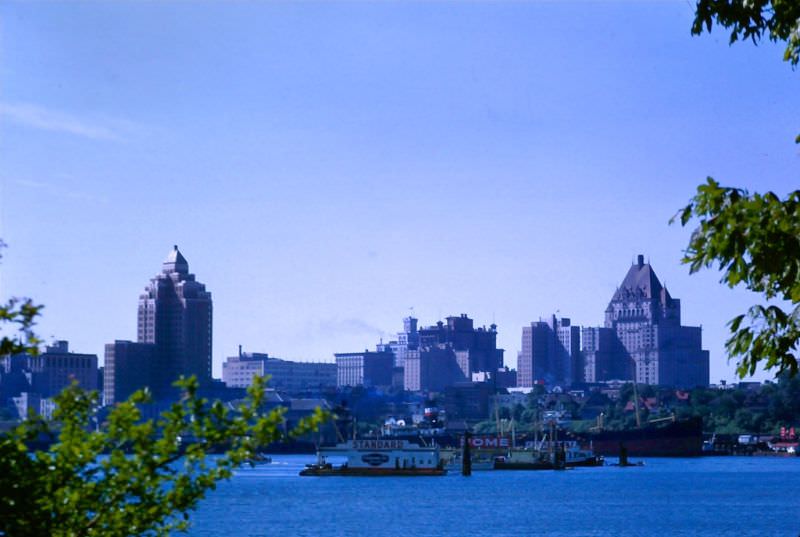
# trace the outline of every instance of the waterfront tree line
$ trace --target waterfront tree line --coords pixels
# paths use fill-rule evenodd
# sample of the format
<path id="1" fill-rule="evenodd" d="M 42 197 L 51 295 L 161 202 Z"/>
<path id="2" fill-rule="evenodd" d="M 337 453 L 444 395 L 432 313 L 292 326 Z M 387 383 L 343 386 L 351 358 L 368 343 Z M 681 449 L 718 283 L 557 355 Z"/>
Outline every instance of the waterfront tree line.
<path id="1" fill-rule="evenodd" d="M 800 427 L 800 376 L 781 375 L 774 381 L 759 385 L 745 383 L 723 388 L 697 388 L 689 391 L 646 385 L 637 386 L 640 423 L 674 417 L 678 420 L 701 416 L 705 432 L 723 434 L 740 434 L 744 433 L 779 434 L 781 427 Z M 637 426 L 635 403 L 636 399 L 632 383 L 620 387 L 619 395 L 595 392 L 585 396 L 574 394 L 547 394 L 541 387 L 529 394 L 525 403 L 503 406 L 492 411 L 494 415 L 475 425 L 475 432 L 486 434 L 507 433 L 513 427 L 516 432 L 523 433 L 546 429 L 545 421 L 554 419 L 576 432 L 585 432 L 601 426 L 612 430 L 629 429 Z"/>

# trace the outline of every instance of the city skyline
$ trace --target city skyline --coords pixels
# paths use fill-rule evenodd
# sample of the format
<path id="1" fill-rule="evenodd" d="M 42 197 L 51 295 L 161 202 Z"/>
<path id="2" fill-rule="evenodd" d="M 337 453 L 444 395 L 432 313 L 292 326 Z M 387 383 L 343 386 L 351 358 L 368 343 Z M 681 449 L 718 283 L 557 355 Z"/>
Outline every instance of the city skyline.
<path id="1" fill-rule="evenodd" d="M 514 367 L 523 326 L 555 312 L 581 326 L 596 326 L 627 265 L 643 252 L 674 295 L 682 297 L 685 324 L 703 327 L 703 346 L 711 352 L 711 381 L 736 378 L 723 353 L 728 321 L 759 300 L 746 292 L 724 288 L 713 270 L 690 276 L 679 260 L 692 230 L 666 224 L 708 174 L 727 185 L 784 193 L 796 187 L 796 127 L 788 113 L 796 99 L 796 75 L 780 62 L 780 45 L 729 47 L 723 32 L 690 38 L 692 7 L 684 3 L 580 3 L 581 10 L 555 2 L 374 4 L 332 3 L 323 5 L 242 3 L 224 8 L 211 4 L 3 4 L 0 113 L 0 237 L 9 244 L 0 263 L 0 297 L 29 296 L 46 306 L 37 331 L 46 341 L 67 339 L 75 350 L 103 356 L 104 344 L 119 339 L 136 340 L 135 306 L 145 280 L 172 244 L 179 244 L 214 297 L 213 373 L 219 378 L 222 361 L 240 346 L 290 359 L 333 361 L 333 353 L 372 347 L 380 337 L 389 340 L 410 311 L 425 325 L 466 312 L 479 325 L 498 324 L 498 347 L 506 348 L 506 363 Z"/>

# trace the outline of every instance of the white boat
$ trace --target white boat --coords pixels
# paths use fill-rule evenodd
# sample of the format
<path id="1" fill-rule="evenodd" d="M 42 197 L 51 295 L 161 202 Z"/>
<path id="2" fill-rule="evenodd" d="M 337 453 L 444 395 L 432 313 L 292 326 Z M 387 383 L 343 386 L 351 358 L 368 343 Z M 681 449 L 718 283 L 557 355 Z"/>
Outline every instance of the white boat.
<path id="1" fill-rule="evenodd" d="M 321 447 L 318 451 L 318 463 L 308 465 L 300 472 L 300 476 L 435 476 L 447 474 L 437 446 L 424 446 L 402 439 L 379 438 L 355 439 L 329 447 Z M 328 462 L 328 458 L 345 457 L 345 462 L 338 466 Z"/>

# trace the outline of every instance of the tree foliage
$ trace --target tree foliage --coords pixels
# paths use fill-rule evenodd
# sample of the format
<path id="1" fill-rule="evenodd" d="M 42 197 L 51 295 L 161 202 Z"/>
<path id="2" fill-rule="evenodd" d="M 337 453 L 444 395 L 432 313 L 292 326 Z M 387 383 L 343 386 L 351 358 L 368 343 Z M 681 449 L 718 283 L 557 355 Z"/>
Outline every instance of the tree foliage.
<path id="1" fill-rule="evenodd" d="M 742 286 L 766 298 L 765 304 L 756 304 L 728 323 L 732 335 L 725 344 L 730 358 L 739 359 L 737 371 L 741 378 L 756 372 L 759 363 L 763 363 L 765 369 L 795 375 L 798 371 L 797 347 L 800 338 L 800 191 L 793 191 L 784 200 L 771 192 L 750 194 L 744 189 L 723 187 L 709 176 L 706 183 L 699 186 L 695 197 L 672 220 L 679 218 L 683 227 L 696 218 L 698 222 L 683 259 L 693 273 L 716 264 L 723 273 L 722 281 L 730 287 Z M 775 42 L 786 42 L 784 57 L 794 68 L 800 61 L 800 0 L 698 0 L 692 30 L 695 35 L 711 30 L 715 24 L 730 30 L 730 44 L 742 39 L 751 39 L 756 44 L 765 37 Z M 800 134 L 794 140 L 800 144 Z"/>
<path id="2" fill-rule="evenodd" d="M 0 355 L 26 353 L 37 354 L 39 341 L 33 330 L 35 319 L 40 313 L 43 306 L 37 305 L 30 299 L 13 297 L 4 304 L 0 304 Z M 7 245 L 0 239 L 0 258 L 2 258 L 2 250 Z"/>
<path id="3" fill-rule="evenodd" d="M 143 419 L 141 405 L 149 402 L 149 394 L 142 390 L 111 410 L 104 430 L 95 430 L 94 422 L 98 395 L 81 390 L 75 383 L 57 396 L 53 423 L 33 416 L 0 439 L 0 534 L 8 537 L 31 536 L 93 536 L 168 535 L 170 531 L 187 529 L 189 512 L 219 480 L 229 478 L 236 467 L 253 459 L 259 448 L 282 438 L 283 408 L 264 413 L 260 412 L 266 380 L 259 377 L 248 391 L 248 400 L 232 410 L 220 401 L 210 402 L 197 395 L 198 384 L 194 377 L 177 382 L 184 396 L 156 419 Z M 327 417 L 319 408 L 314 416 L 303 421 L 292 434 L 305 434 Z M 32 450 L 29 446 L 49 437 L 57 439 L 49 448 Z M 213 448 L 225 446 L 225 453 L 217 457 L 208 457 Z M 180 438 L 192 438 L 188 447 Z"/>
<path id="4" fill-rule="evenodd" d="M 786 41 L 786 46 L 783 59 L 795 66 L 800 62 L 800 2 L 796 0 L 698 0 L 692 30 L 692 34 L 699 35 L 705 30 L 711 32 L 713 25 L 716 24 L 730 30 L 730 43 L 750 39 L 756 44 L 765 37 L 775 42 Z"/>
<path id="5" fill-rule="evenodd" d="M 260 447 L 283 438 L 284 409 L 279 407 L 268 412 L 262 411 L 266 378 L 255 378 L 244 402 L 234 409 L 219 401 L 212 402 L 198 395 L 198 381 L 193 377 L 176 382 L 183 396 L 155 419 L 146 419 L 141 409 L 152 401 L 147 389 L 137 392 L 110 410 L 101 430 L 98 421 L 98 396 L 96 392 L 85 392 L 74 383 L 53 399 L 56 405 L 52 422 L 34 415 L 0 437 L 0 535 L 4 537 L 76 537 L 80 536 L 127 537 L 135 535 L 163 535 L 188 528 L 190 511 L 218 481 L 231 477 L 235 468 L 254 459 Z M 0 308 L 0 355 L 25 352 L 35 354 L 39 342 L 32 329 L 41 308 L 28 299 L 12 299 Z M 319 407 L 312 416 L 302 421 L 290 436 L 307 434 L 329 417 Z M 225 454 L 213 457 L 208 455 L 222 446 Z"/>
<path id="6" fill-rule="evenodd" d="M 746 313 L 738 315 L 728 323 L 732 335 L 725 344 L 730 357 L 739 359 L 737 371 L 741 377 L 753 374 L 762 361 L 765 369 L 795 375 L 798 371 L 798 344 L 800 340 L 800 190 L 792 192 L 784 200 L 772 192 L 751 194 L 746 190 L 721 186 L 709 177 L 707 182 L 698 187 L 696 195 L 676 216 L 684 226 L 697 219 L 697 226 L 692 235 L 683 259 L 693 273 L 703 268 L 716 266 L 723 274 L 721 281 L 731 287 L 742 286 L 765 297 L 766 303 L 753 305 Z"/>

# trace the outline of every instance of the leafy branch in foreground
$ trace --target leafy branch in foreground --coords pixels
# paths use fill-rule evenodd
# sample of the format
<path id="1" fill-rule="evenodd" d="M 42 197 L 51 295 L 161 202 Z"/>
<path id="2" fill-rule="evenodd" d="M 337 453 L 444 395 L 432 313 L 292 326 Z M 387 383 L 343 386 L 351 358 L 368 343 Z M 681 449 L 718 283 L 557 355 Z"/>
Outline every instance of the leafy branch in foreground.
<path id="1" fill-rule="evenodd" d="M 27 353 L 34 355 L 38 354 L 38 345 L 41 341 L 36 336 L 33 331 L 35 319 L 44 306 L 34 304 L 31 299 L 11 298 L 6 304 L 0 305 L 0 351 L 0 355 Z M 14 327 L 9 335 L 3 334 L 3 326 L 9 323 Z"/>
<path id="2" fill-rule="evenodd" d="M 33 416 L 0 439 L 0 534 L 10 537 L 41 535 L 60 536 L 96 536 L 165 535 L 188 527 L 188 513 L 219 480 L 229 478 L 235 468 L 253 459 L 260 447 L 281 439 L 284 410 L 280 407 L 266 413 L 260 412 L 266 380 L 258 377 L 249 389 L 246 401 L 233 410 L 220 401 L 211 402 L 197 395 L 197 380 L 193 377 L 176 383 L 183 391 L 183 397 L 156 419 L 143 419 L 140 406 L 151 401 L 147 391 L 140 391 L 110 410 L 105 431 L 93 430 L 98 394 L 84 391 L 74 384 L 57 396 L 53 424 Z M 301 435 L 314 429 L 328 417 L 318 408 L 314 415 L 304 420 L 290 435 Z M 28 447 L 49 436 L 57 439 L 48 449 L 33 450 Z M 218 457 L 207 457 L 218 446 L 225 446 L 225 453 Z M 193 440 L 187 447 L 180 439 L 187 437 Z"/>
<path id="3" fill-rule="evenodd" d="M 774 42 L 783 41 L 787 43 L 783 59 L 795 66 L 800 62 L 800 2 L 796 0 L 697 0 L 695 18 L 692 27 L 692 34 L 699 35 L 704 29 L 710 33 L 714 23 L 730 30 L 730 43 L 750 39 L 756 44 L 765 36 Z"/>
<path id="4" fill-rule="evenodd" d="M 0 356 L 10 354 L 17 354 L 21 353 L 38 354 L 38 345 L 40 341 L 33 332 L 34 321 L 44 307 L 40 305 L 35 305 L 31 299 L 11 298 L 7 303 L 0 305 Z M 2 255 L 2 249 L 6 247 L 6 243 L 0 240 L 0 259 Z M 3 328 L 10 325 L 10 329 Z"/>
<path id="5" fill-rule="evenodd" d="M 798 372 L 798 344 L 800 340 L 800 189 L 791 193 L 784 200 L 771 192 L 750 194 L 746 190 L 721 186 L 709 177 L 707 182 L 699 186 L 691 202 L 670 221 L 678 219 L 684 227 L 695 217 L 698 222 L 682 261 L 689 264 L 691 273 L 716 265 L 723 274 L 722 281 L 732 288 L 740 285 L 763 296 L 771 305 L 753 305 L 746 313 L 738 315 L 728 323 L 732 334 L 725 344 L 730 357 L 739 359 L 737 371 L 741 378 L 753 374 L 762 360 L 765 370 L 777 369 L 777 375 L 787 373 L 793 376 Z"/>

